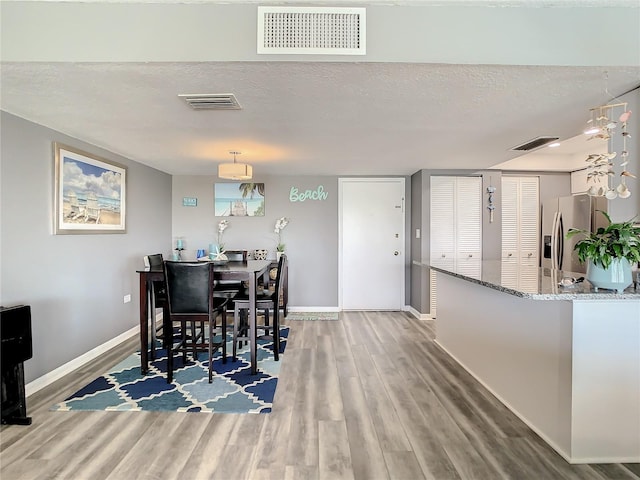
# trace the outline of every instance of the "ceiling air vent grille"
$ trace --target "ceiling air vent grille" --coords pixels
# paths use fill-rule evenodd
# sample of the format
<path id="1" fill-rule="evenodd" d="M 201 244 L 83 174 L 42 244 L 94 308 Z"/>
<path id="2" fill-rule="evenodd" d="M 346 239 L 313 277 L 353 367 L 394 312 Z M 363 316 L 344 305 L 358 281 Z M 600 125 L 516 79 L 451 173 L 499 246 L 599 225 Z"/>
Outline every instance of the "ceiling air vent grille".
<path id="1" fill-rule="evenodd" d="M 366 8 L 310 7 L 270 7 L 258 7 L 257 54 L 323 54 L 366 55 L 365 28 Z"/>
<path id="2" fill-rule="evenodd" d="M 188 105 L 195 110 L 239 110 L 241 108 L 234 94 L 179 94 L 178 96 L 184 99 Z"/>
<path id="3" fill-rule="evenodd" d="M 559 139 L 559 137 L 541 136 L 529 141 L 525 143 L 511 148 L 510 150 L 521 151 L 529 151 L 540 147 L 555 141 Z"/>

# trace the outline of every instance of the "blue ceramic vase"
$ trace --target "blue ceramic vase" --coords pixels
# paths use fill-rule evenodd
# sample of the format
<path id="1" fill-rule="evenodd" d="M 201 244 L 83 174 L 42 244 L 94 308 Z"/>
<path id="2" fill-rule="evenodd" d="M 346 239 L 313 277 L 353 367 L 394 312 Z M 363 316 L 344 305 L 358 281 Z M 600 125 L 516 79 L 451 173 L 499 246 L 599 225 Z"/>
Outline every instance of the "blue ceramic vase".
<path id="1" fill-rule="evenodd" d="M 588 260 L 586 278 L 593 286 L 596 292 L 599 288 L 615 290 L 621 294 L 628 286 L 632 284 L 632 271 L 630 262 L 625 258 L 614 259 L 607 270 L 596 265 L 590 260 Z"/>

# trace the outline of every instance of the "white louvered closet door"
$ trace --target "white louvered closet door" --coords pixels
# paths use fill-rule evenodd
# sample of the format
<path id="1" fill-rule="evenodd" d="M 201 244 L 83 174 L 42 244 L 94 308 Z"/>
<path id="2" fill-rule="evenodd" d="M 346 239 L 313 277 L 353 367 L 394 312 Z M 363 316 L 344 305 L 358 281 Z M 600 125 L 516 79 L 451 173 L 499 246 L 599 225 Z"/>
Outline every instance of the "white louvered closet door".
<path id="1" fill-rule="evenodd" d="M 430 238 L 430 260 L 433 265 L 455 270 L 468 275 L 478 278 L 481 272 L 482 234 L 481 228 L 482 208 L 482 181 L 480 177 L 431 176 Z M 430 313 L 433 318 L 436 314 L 436 274 L 432 271 L 430 275 Z"/>
<path id="2" fill-rule="evenodd" d="M 519 256 L 518 241 L 519 237 L 518 228 L 518 201 L 519 179 L 516 177 L 508 177 L 502 176 L 502 257 L 504 261 L 517 263 Z"/>
<path id="3" fill-rule="evenodd" d="M 456 177 L 456 197 L 455 201 L 456 219 L 456 269 L 459 273 L 477 278 L 480 277 L 482 233 L 481 229 L 482 209 L 481 203 L 482 193 L 482 183 L 480 177 Z"/>
<path id="4" fill-rule="evenodd" d="M 520 183 L 520 192 L 519 201 L 520 215 L 519 246 L 521 263 L 525 263 L 537 267 L 539 263 L 540 227 L 539 217 L 540 213 L 539 190 L 539 177 L 522 177 Z"/>
<path id="5" fill-rule="evenodd" d="M 455 177 L 435 177 L 431 176 L 431 183 L 430 233 L 430 252 L 431 262 L 438 265 L 453 267 L 453 263 L 455 258 L 456 242 L 456 223 L 455 210 L 456 186 Z"/>
<path id="6" fill-rule="evenodd" d="M 537 291 L 537 269 L 520 268 L 520 266 L 528 266 L 537 267 L 539 263 L 538 247 L 539 243 L 539 210 L 539 177 L 516 177 L 502 176 L 502 252 L 503 262 L 515 264 L 513 268 L 508 268 L 503 265 L 503 282 L 507 285 L 527 291 Z"/>

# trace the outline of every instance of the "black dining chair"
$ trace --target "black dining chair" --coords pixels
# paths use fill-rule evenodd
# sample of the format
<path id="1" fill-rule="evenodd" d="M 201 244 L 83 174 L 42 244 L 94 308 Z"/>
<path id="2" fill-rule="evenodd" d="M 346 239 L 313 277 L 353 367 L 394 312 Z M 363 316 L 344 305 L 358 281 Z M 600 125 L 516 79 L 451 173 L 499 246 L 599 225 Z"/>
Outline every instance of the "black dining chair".
<path id="1" fill-rule="evenodd" d="M 164 344 L 164 338 L 162 324 L 157 325 L 156 320 L 156 309 L 164 309 L 166 307 L 167 297 L 166 288 L 164 280 L 157 280 L 152 282 L 151 286 L 149 310 L 151 313 L 151 327 L 150 331 L 151 335 L 151 349 L 150 356 L 152 360 L 155 359 L 155 352 L 157 339 L 163 340 L 164 348 L 166 348 L 166 344 Z M 162 270 L 164 263 L 163 254 L 152 254 L 146 256 L 145 265 L 148 265 L 150 270 Z"/>
<path id="2" fill-rule="evenodd" d="M 231 298 L 244 288 L 242 281 L 226 280 L 221 281 L 216 281 L 216 295 Z M 248 250 L 226 250 L 225 253 L 229 261 L 241 261 L 246 264 L 248 260 Z"/>
<path id="3" fill-rule="evenodd" d="M 274 360 L 279 361 L 280 339 L 279 333 L 281 301 L 288 271 L 287 266 L 287 256 L 282 254 L 278 263 L 278 269 L 274 291 L 264 290 L 256 296 L 256 309 L 262 313 L 264 317 L 264 322 L 261 326 L 256 323 L 256 329 L 262 330 L 267 337 L 272 330 L 274 354 Z M 250 329 L 248 315 L 250 303 L 247 292 L 241 292 L 233 298 L 235 307 L 234 312 L 232 359 L 236 361 L 237 348 L 242 341 L 249 341 Z M 273 320 L 272 325 L 270 325 L 270 311 L 273 311 Z"/>
<path id="4" fill-rule="evenodd" d="M 184 362 L 189 351 L 196 360 L 198 352 L 208 351 L 208 361 L 209 383 L 212 383 L 213 361 L 214 349 L 222 348 L 222 361 L 226 364 L 227 356 L 227 298 L 214 296 L 214 264 L 210 262 L 184 262 L 164 261 L 164 273 L 167 290 L 167 308 L 165 309 L 164 332 L 172 332 L 173 323 L 180 322 L 180 337 L 176 343 L 172 337 L 168 342 L 167 355 L 167 383 L 173 382 L 173 357 L 175 352 L 182 352 Z M 221 336 L 220 341 L 213 341 L 217 333 Z M 217 317 L 221 317 L 221 325 L 217 324 Z"/>

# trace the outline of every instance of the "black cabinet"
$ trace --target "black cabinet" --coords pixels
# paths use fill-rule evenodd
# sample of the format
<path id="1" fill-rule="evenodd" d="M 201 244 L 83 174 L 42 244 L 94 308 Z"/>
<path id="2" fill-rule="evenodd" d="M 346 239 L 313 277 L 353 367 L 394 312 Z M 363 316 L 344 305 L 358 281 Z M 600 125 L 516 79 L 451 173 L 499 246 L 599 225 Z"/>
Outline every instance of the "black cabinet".
<path id="1" fill-rule="evenodd" d="M 12 307 L 0 307 L 1 379 L 1 418 L 2 424 L 16 424 L 27 425 L 31 424 L 31 418 L 27 416 L 25 390 L 23 362 L 31 358 L 32 353 L 31 316 L 30 306 L 21 305 Z"/>

